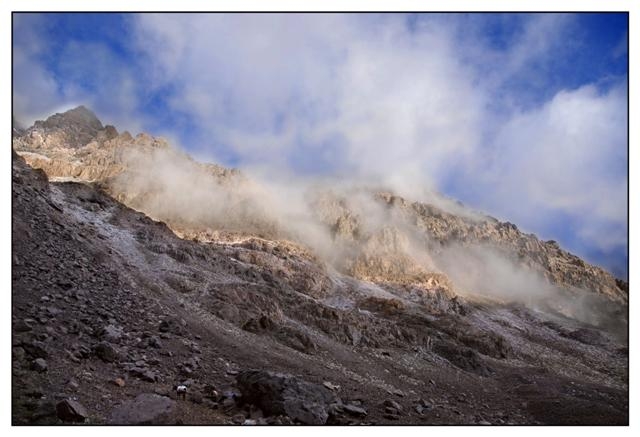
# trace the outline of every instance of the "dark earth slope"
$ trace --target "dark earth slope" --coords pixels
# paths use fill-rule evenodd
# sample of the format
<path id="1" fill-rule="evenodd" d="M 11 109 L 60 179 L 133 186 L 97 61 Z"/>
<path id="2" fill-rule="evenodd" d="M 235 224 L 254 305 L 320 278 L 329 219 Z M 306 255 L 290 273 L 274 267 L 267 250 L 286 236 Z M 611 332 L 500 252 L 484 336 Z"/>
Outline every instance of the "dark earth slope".
<path id="1" fill-rule="evenodd" d="M 72 182 L 50 183 L 43 171 L 33 170 L 14 152 L 12 174 L 13 203 L 12 220 L 12 415 L 14 424 L 102 423 L 170 423 L 195 424 L 248 423 L 561 424 L 628 424 L 628 348 L 608 332 L 550 312 L 535 312 L 522 306 L 459 298 L 443 289 L 429 292 L 407 285 L 377 285 L 337 273 L 315 259 L 307 250 L 289 241 L 250 238 L 234 243 L 199 242 L 179 238 L 165 225 L 119 203 L 92 185 Z M 175 385 L 189 386 L 186 400 L 176 399 Z M 250 369 L 287 374 L 260 373 Z"/>

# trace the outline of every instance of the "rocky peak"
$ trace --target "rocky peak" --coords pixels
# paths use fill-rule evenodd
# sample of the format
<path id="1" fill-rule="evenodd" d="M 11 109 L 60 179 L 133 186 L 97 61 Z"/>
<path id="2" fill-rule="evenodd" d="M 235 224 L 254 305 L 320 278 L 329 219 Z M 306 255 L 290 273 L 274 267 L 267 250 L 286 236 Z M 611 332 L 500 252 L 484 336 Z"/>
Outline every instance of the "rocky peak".
<path id="1" fill-rule="evenodd" d="M 40 125 L 44 127 L 53 128 L 57 128 L 72 127 L 92 129 L 96 131 L 103 129 L 103 125 L 94 113 L 83 105 L 82 105 L 62 113 L 57 113 L 49 117 L 44 121 L 35 121 L 36 126 Z"/>
<path id="2" fill-rule="evenodd" d="M 80 106 L 63 113 L 57 113 L 44 120 L 35 121 L 34 126 L 26 131 L 33 138 L 46 137 L 54 141 L 49 141 L 51 146 L 56 146 L 62 144 L 67 147 L 74 148 L 78 148 L 87 144 L 97 136 L 99 132 L 103 130 L 103 125 L 93 112 L 83 106 Z"/>

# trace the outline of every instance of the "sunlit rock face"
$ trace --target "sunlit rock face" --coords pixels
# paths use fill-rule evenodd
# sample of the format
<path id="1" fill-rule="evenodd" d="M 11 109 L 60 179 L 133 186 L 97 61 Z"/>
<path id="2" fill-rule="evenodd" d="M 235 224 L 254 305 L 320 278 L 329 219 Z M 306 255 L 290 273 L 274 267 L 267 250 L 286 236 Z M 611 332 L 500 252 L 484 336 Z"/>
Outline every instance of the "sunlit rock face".
<path id="1" fill-rule="evenodd" d="M 455 294 L 481 293 L 506 298 L 519 280 L 528 276 L 540 278 L 540 289 L 557 287 L 578 299 L 584 293 L 597 295 L 621 305 L 629 300 L 626 285 L 599 267 L 593 266 L 562 249 L 553 241 L 542 242 L 535 235 L 522 233 L 514 224 L 502 222 L 449 201 L 425 202 L 412 201 L 389 191 L 359 187 L 354 190 L 316 186 L 305 195 L 304 218 L 279 209 L 264 201 L 272 193 L 238 171 L 215 164 L 202 164 L 169 145 L 165 140 L 143 133 L 133 136 L 127 132 L 119 133 L 114 126 L 104 126 L 90 110 L 81 106 L 23 129 L 14 119 L 13 148 L 33 167 L 42 169 L 54 181 L 80 181 L 96 183 L 119 201 L 156 219 L 166 222 L 175 232 L 185 235 L 220 235 L 255 236 L 276 240 L 286 239 L 308 247 L 333 267 L 355 278 L 375 283 L 412 284 L 428 290 L 442 290 Z M 547 292 L 525 292 L 514 293 L 519 301 L 539 300 L 547 297 Z M 503 270 L 516 271 L 516 275 L 505 282 Z"/>

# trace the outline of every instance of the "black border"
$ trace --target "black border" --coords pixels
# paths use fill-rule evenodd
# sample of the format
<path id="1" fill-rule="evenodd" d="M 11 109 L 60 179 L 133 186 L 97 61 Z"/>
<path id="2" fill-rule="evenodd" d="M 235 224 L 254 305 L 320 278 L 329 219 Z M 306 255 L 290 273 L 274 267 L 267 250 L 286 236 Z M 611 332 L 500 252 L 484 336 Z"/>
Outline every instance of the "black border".
<path id="1" fill-rule="evenodd" d="M 627 282 L 629 286 L 627 306 L 627 346 L 631 345 L 630 318 L 631 295 L 630 278 L 630 178 L 630 87 L 630 14 L 629 10 L 588 11 L 583 10 L 541 11 L 510 11 L 506 10 L 494 11 L 438 11 L 420 10 L 416 11 L 396 10 L 370 10 L 366 11 L 340 10 L 315 11 L 286 10 L 252 11 L 244 10 L 222 11 L 108 11 L 101 10 L 91 11 L 29 11 L 11 10 L 11 112 L 13 117 L 13 94 L 14 18 L 15 14 L 158 14 L 262 14 L 266 15 L 273 14 L 407 14 L 539 14 L 626 14 L 627 18 L 627 277 Z M 37 428 L 58 426 L 67 427 L 117 427 L 122 426 L 147 427 L 237 427 L 240 425 L 212 424 L 186 425 L 173 424 L 163 425 L 132 425 L 88 424 L 30 425 L 13 425 L 13 399 L 11 405 L 11 428 L 37 427 Z M 628 421 L 626 425 L 598 424 L 594 425 L 582 424 L 577 425 L 549 424 L 492 424 L 491 427 L 549 427 L 553 426 L 570 427 L 630 427 L 630 412 L 628 408 L 627 413 Z M 376 424 L 371 426 L 378 427 L 482 427 L 483 425 L 461 423 L 457 424 Z M 348 427 L 344 425 L 266 425 L 261 427 L 275 428 L 280 427 Z M 628 374 L 627 389 L 628 399 L 627 406 L 630 406 L 631 385 L 630 356 L 627 352 L 627 368 Z M 11 222 L 13 230 L 13 193 L 11 199 L 12 214 Z M 13 315 L 13 292 L 11 298 L 11 309 Z M 10 325 L 11 336 L 13 341 L 13 329 Z M 13 370 L 11 384 L 13 395 Z M 12 159 L 10 159 L 11 169 L 12 174 Z M 12 241 L 11 253 L 14 251 Z M 9 152 L 13 154 L 13 146 Z M 605 269 L 609 273 L 616 279 L 614 275 Z M 11 270 L 13 275 L 13 263 Z"/>

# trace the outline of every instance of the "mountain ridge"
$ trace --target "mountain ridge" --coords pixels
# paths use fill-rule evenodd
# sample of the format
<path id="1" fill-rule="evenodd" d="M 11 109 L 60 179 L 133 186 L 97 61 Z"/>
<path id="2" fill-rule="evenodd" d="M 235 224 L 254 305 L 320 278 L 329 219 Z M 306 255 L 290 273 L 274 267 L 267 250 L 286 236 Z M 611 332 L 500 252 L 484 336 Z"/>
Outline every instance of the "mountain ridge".
<path id="1" fill-rule="evenodd" d="M 12 139 L 14 149 L 24 157 L 30 165 L 44 170 L 50 177 L 99 183 L 112 195 L 126 204 L 168 223 L 174 230 L 189 231 L 188 227 L 207 228 L 209 217 L 197 218 L 188 223 L 178 223 L 182 218 L 177 216 L 189 208 L 181 208 L 177 214 L 166 214 L 154 207 L 164 195 L 145 181 L 138 192 L 132 192 L 130 180 L 136 177 L 117 177 L 138 164 L 129 159 L 132 154 L 140 153 L 142 162 L 161 150 L 168 155 L 167 161 L 183 162 L 183 166 L 192 166 L 194 171 L 204 173 L 200 179 L 206 179 L 208 172 L 220 184 L 234 185 L 241 181 L 246 184 L 246 178 L 239 170 L 225 168 L 216 164 L 201 164 L 182 152 L 175 150 L 165 141 L 146 134 L 138 134 L 134 139 L 127 131 L 120 135 L 113 126 L 104 126 L 90 110 L 82 106 L 60 114 L 56 114 L 43 121 L 39 121 Z M 371 193 L 377 201 L 410 217 L 420 232 L 429 236 L 431 241 L 425 244 L 431 252 L 453 242 L 462 244 L 489 242 L 504 252 L 506 256 L 522 259 L 524 265 L 542 275 L 549 282 L 573 289 L 583 288 L 588 291 L 603 294 L 616 301 L 625 302 L 628 298 L 625 291 L 625 282 L 615 278 L 602 268 L 588 264 L 575 255 L 563 250 L 553 241 L 543 242 L 532 234 L 523 234 L 513 224 L 482 215 L 479 223 L 426 203 L 413 202 L 390 192 L 378 191 Z M 358 225 L 358 212 L 350 209 L 343 200 L 330 199 L 322 204 L 325 193 L 320 193 L 313 202 L 315 207 L 326 207 L 328 211 L 319 210 L 320 221 L 331 228 L 334 236 L 354 242 L 354 235 L 363 231 L 361 225 L 359 229 L 347 229 Z M 257 220 L 251 220 L 249 232 L 264 228 L 264 232 L 274 232 L 276 225 L 273 218 L 261 212 Z M 236 210 L 230 212 L 225 224 L 216 219 L 212 225 L 227 225 L 235 220 L 240 224 L 250 213 L 239 211 L 241 207 L 235 204 Z M 70 133 L 82 132 L 72 138 L 72 148 L 67 148 Z M 232 192 L 225 196 L 225 201 L 239 194 Z M 168 182 L 153 180 L 155 185 Z M 250 195 L 242 201 L 252 201 Z M 150 201 L 153 196 L 161 198 Z"/>

